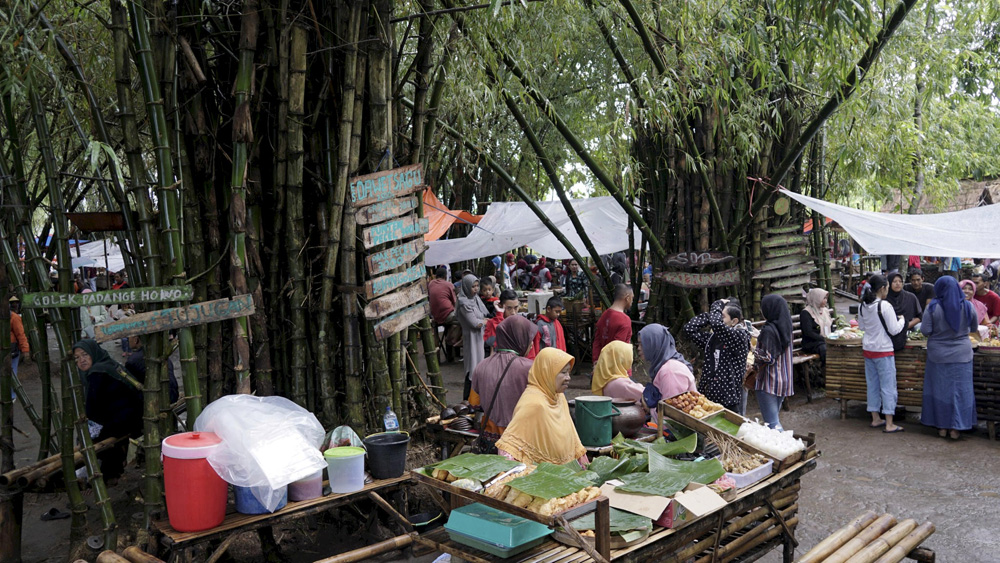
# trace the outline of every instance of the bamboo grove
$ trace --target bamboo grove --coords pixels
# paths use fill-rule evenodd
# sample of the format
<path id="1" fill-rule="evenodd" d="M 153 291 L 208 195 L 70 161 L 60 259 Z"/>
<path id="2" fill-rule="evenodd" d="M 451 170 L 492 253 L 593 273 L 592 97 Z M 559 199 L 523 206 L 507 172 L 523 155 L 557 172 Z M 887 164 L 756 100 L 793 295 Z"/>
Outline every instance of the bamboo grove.
<path id="1" fill-rule="evenodd" d="M 579 186 L 613 196 L 644 235 L 630 246 L 658 272 L 671 252 L 721 250 L 737 256 L 743 282 L 735 289 L 684 291 L 654 282 L 650 319 L 676 324 L 725 291 L 755 304 L 765 287 L 752 281 L 762 228 L 777 221 L 767 213 L 776 186 L 823 195 L 830 175 L 823 127 L 862 86 L 916 1 L 876 2 L 758 0 L 644 3 L 563 0 L 466 5 L 450 0 L 246 0 L 229 2 L 114 0 L 104 3 L 5 3 L 0 10 L 4 34 L 0 70 L 0 179 L 2 186 L 0 229 L 6 279 L 0 278 L 0 307 L 10 284 L 18 294 L 48 289 L 50 262 L 59 264 L 59 291 L 70 292 L 71 230 L 65 212 L 122 211 L 126 229 L 115 233 L 132 286 L 193 285 L 195 302 L 250 294 L 257 309 L 252 317 L 145 336 L 143 503 L 147 522 L 163 506 L 159 442 L 174 429 L 165 360 L 178 352 L 189 428 L 205 404 L 227 393 L 281 394 L 316 413 L 324 425 L 376 429 L 385 406 L 390 406 L 409 428 L 446 398 L 429 318 L 380 343 L 361 312 L 364 254 L 348 198 L 348 178 L 408 164 L 423 164 L 427 183 L 450 208 L 481 212 L 487 202 L 521 199 L 545 222 L 536 199 L 581 197 Z M 25 324 L 42 380 L 42 403 L 33 406 L 13 378 L 0 378 L 5 443 L 10 441 L 10 385 L 40 436 L 38 459 L 59 451 L 77 540 L 86 532 L 85 505 L 73 474 L 73 439 L 82 447 L 99 504 L 106 545 L 116 545 L 116 524 L 87 430 L 81 386 L 71 354 L 78 319 L 71 309 L 25 309 Z M 575 257 L 599 265 L 594 284 L 609 276 L 585 232 L 579 249 L 547 222 Z M 51 333 L 58 355 L 47 358 Z M 827 248 L 819 231 L 815 249 Z"/>

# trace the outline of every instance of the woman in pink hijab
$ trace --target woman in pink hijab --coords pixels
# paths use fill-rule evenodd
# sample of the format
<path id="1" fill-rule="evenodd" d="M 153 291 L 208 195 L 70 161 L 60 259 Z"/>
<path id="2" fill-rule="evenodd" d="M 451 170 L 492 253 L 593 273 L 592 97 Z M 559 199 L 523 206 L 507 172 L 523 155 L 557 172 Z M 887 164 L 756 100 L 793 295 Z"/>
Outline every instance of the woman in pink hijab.
<path id="1" fill-rule="evenodd" d="M 984 320 L 987 316 L 987 310 L 985 304 L 973 298 L 976 292 L 976 286 L 974 282 L 970 280 L 962 280 L 959 284 L 967 300 L 971 302 L 977 313 L 978 321 L 980 325 L 984 324 Z"/>

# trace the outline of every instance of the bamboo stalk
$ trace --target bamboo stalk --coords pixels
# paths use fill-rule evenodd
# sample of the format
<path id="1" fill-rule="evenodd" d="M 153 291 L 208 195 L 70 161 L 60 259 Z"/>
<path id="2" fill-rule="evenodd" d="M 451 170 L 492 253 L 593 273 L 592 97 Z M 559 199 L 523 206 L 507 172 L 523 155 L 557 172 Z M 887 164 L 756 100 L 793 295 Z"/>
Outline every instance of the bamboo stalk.
<path id="1" fill-rule="evenodd" d="M 120 556 L 111 550 L 105 550 L 99 554 L 96 560 L 97 563 L 129 563 L 129 560 L 125 558 Z"/>
<path id="2" fill-rule="evenodd" d="M 825 563 L 845 563 L 848 559 L 884 533 L 896 524 L 896 520 L 891 514 L 884 514 L 876 519 L 876 520 L 855 536 L 846 542 L 838 549 L 826 558 L 822 560 Z"/>
<path id="3" fill-rule="evenodd" d="M 11 333 L 11 323 L 7 268 L 0 268 L 0 472 L 6 473 L 14 469 L 13 402 L 11 395 L 12 389 L 13 369 L 10 349 L 19 344 L 10 341 L 6 336 Z M 8 216 L 2 216 L 0 222 L 7 222 Z"/>
<path id="4" fill-rule="evenodd" d="M 913 530 L 897 544 L 891 547 L 888 551 L 875 561 L 875 563 L 897 563 L 905 558 L 911 551 L 915 549 L 935 531 L 935 525 L 929 521 L 917 527 Z"/>
<path id="5" fill-rule="evenodd" d="M 401 549 L 410 545 L 413 540 L 411 534 L 405 534 L 348 552 L 337 555 L 316 561 L 316 563 L 350 563 L 367 560 L 382 554 Z"/>
<path id="6" fill-rule="evenodd" d="M 797 560 L 797 563 L 817 563 L 823 560 L 830 555 L 872 523 L 876 519 L 877 515 L 874 511 L 868 510 L 850 521 L 849 523 L 826 538 L 807 552 Z"/>
<path id="7" fill-rule="evenodd" d="M 915 521 L 911 519 L 906 519 L 901 521 L 889 531 L 877 538 L 848 560 L 848 563 L 872 563 L 915 529 L 917 525 Z"/>
<path id="8" fill-rule="evenodd" d="M 122 554 L 130 563 L 164 563 L 162 560 L 141 550 L 138 546 L 130 546 L 125 548 Z"/>

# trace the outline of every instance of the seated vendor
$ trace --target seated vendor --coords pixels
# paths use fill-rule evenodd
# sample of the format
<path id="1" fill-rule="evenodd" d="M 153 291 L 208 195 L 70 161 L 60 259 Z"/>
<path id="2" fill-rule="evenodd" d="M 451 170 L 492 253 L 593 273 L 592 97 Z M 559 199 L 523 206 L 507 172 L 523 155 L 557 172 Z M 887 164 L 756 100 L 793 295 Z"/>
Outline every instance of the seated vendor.
<path id="1" fill-rule="evenodd" d="M 487 418 L 483 428 L 484 436 L 490 444 L 495 443 L 510 423 L 519 400 L 527 387 L 532 361 L 524 357 L 531 345 L 538 328 L 526 318 L 515 313 L 498 324 L 496 330 L 497 352 L 485 359 L 477 365 L 471 376 L 472 389 L 469 400 L 472 406 L 481 405 Z"/>
<path id="2" fill-rule="evenodd" d="M 607 396 L 617 399 L 630 399 L 635 400 L 642 404 L 643 385 L 630 380 L 629 374 L 633 361 L 633 349 L 631 344 L 615 340 L 608 343 L 603 349 L 602 353 L 595 366 L 591 386 L 592 395 Z"/>
<path id="3" fill-rule="evenodd" d="M 579 438 L 564 393 L 568 386 L 574 359 L 570 354 L 549 346 L 541 350 L 536 357 L 528 375 L 528 385 L 514 409 L 512 420 L 496 445 L 500 455 L 522 462 L 535 464 L 545 462 L 561 465 L 575 459 L 583 466 L 587 464 L 586 451 Z"/>

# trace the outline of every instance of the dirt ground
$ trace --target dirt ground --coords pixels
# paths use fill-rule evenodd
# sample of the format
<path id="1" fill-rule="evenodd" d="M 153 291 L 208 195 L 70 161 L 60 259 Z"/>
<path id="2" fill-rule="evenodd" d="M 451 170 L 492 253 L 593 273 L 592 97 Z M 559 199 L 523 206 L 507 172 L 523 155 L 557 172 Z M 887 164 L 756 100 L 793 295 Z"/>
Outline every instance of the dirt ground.
<path id="1" fill-rule="evenodd" d="M 816 432 L 821 455 L 816 470 L 803 477 L 800 501 L 800 523 L 797 534 L 800 554 L 866 509 L 935 523 L 937 530 L 925 544 L 936 551 L 939 561 L 997 562 L 1000 551 L 1000 535 L 996 534 L 1000 503 L 1000 484 L 997 480 L 1000 443 L 988 441 L 984 426 L 965 434 L 959 443 L 938 438 L 935 431 L 920 426 L 918 413 L 909 414 L 902 423 L 905 433 L 888 435 L 869 427 L 863 403 L 850 402 L 847 421 L 839 419 L 839 403 L 814 390 L 817 397 L 807 404 L 802 391 L 791 399 L 791 411 L 780 414 L 784 427 L 801 432 Z M 391 532 L 380 528 L 375 535 L 361 538 L 363 520 L 348 512 L 339 516 L 327 515 L 304 519 L 292 526 L 274 530 L 286 560 L 296 562 L 312 561 L 386 538 Z M 69 545 L 69 520 L 40 521 L 41 514 L 53 507 L 66 510 L 65 494 L 26 495 L 22 542 L 25 563 L 65 560 Z M 130 466 L 125 478 L 113 489 L 117 517 L 122 524 L 142 511 L 135 499 L 139 488 L 140 470 Z M 17 466 L 29 465 L 37 455 L 37 439 L 23 410 L 15 408 L 15 425 L 31 437 L 15 435 Z M 249 533 L 231 547 L 232 561 L 263 561 L 257 536 Z M 461 397 L 463 375 L 460 361 L 442 366 L 450 400 L 456 403 Z M 41 397 L 36 365 L 27 363 L 20 371 L 21 380 L 36 405 Z M 589 393 L 588 366 L 582 366 L 580 375 L 574 376 L 568 395 L 573 397 Z M 92 493 L 87 493 L 88 521 L 95 535 L 100 525 Z M 435 554 L 412 559 L 399 552 L 382 557 L 382 561 L 433 561 Z M 760 416 L 756 404 L 751 398 L 748 415 Z M 780 553 L 774 552 L 763 561 L 780 561 Z M 424 449 L 420 456 L 433 455 Z"/>

